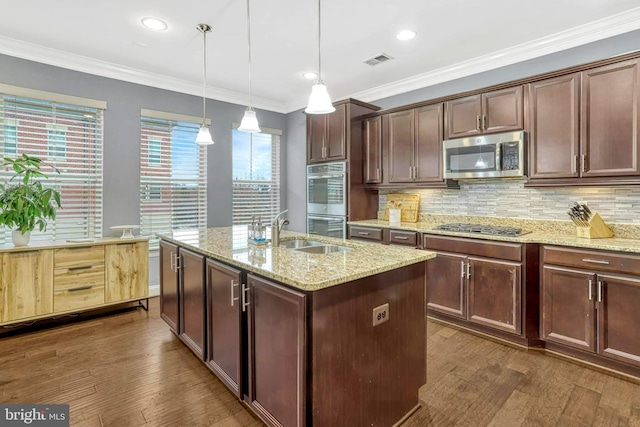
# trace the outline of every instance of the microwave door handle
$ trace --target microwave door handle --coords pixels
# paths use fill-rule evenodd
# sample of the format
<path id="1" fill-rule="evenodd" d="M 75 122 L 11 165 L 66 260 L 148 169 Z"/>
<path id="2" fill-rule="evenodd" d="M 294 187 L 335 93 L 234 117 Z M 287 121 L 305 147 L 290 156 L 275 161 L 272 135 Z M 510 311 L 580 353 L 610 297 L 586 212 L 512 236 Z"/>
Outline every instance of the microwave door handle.
<path id="1" fill-rule="evenodd" d="M 501 171 L 501 160 L 502 156 L 501 153 L 501 149 L 502 143 L 496 143 L 495 159 L 496 171 Z"/>

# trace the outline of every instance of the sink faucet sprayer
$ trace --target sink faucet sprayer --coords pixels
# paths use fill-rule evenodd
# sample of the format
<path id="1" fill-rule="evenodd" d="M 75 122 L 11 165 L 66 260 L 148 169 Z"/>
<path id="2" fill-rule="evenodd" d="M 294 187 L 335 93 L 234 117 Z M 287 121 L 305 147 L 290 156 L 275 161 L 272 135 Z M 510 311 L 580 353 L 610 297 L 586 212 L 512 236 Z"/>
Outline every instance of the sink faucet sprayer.
<path id="1" fill-rule="evenodd" d="M 281 216 L 288 212 L 288 209 L 276 215 L 271 225 L 271 237 L 272 247 L 278 247 L 280 239 L 280 233 L 284 225 L 288 225 L 289 223 L 288 219 L 284 218 L 281 218 Z"/>

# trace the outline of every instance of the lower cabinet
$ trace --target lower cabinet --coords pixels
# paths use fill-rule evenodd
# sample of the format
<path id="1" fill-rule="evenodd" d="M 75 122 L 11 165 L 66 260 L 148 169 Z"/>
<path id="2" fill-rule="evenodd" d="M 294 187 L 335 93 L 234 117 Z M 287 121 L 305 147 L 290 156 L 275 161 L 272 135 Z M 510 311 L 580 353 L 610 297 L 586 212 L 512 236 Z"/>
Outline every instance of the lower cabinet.
<path id="1" fill-rule="evenodd" d="M 543 247 L 542 308 L 541 336 L 553 350 L 572 349 L 580 350 L 579 355 L 596 356 L 606 363 L 606 360 L 620 362 L 627 366 L 640 367 L 640 334 L 635 326 L 640 323 L 640 257 L 599 251 L 589 251 L 549 246 Z"/>
<path id="2" fill-rule="evenodd" d="M 179 306 L 180 320 L 179 335 L 183 341 L 200 359 L 204 360 L 206 355 L 206 337 L 205 333 L 206 329 L 206 294 L 204 274 L 205 261 L 203 256 L 180 247 L 178 256 L 179 262 L 178 266 L 179 274 Z"/>
<path id="3" fill-rule="evenodd" d="M 179 293 L 177 264 L 178 260 L 178 246 L 164 241 L 160 241 L 159 248 L 160 272 L 160 309 L 161 317 L 169 326 L 174 332 L 178 333 L 180 325 L 179 312 Z"/>

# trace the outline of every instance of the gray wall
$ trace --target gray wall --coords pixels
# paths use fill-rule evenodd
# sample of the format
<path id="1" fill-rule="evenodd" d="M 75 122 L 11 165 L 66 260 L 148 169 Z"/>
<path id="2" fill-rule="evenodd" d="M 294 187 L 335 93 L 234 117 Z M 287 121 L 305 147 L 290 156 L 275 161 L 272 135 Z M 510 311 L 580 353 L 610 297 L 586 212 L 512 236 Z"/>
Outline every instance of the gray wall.
<path id="1" fill-rule="evenodd" d="M 370 102 L 383 108 L 387 109 L 468 91 L 564 68 L 598 60 L 640 49 L 640 29 L 625 34 L 549 55 L 455 80 Z M 304 188 L 300 189 L 304 184 L 306 174 L 304 156 L 299 156 L 299 150 L 303 150 L 306 144 L 306 136 L 304 116 L 300 110 L 287 115 L 287 133 L 289 137 L 287 141 L 290 156 L 295 152 L 295 158 L 289 157 L 288 176 L 288 204 L 297 208 L 289 213 L 292 230 L 305 231 L 305 213 L 306 198 Z"/>
<path id="2" fill-rule="evenodd" d="M 184 94 L 92 75 L 8 56 L 0 54 L 0 83 L 99 100 L 106 101 L 104 137 L 104 176 L 103 235 L 108 236 L 118 235 L 110 230 L 110 226 L 121 224 L 138 224 L 140 220 L 139 210 L 140 108 L 197 116 L 202 116 L 202 98 Z M 241 121 L 246 106 L 207 99 L 206 116 L 212 120 L 211 131 L 215 144 L 208 147 L 208 215 L 207 222 L 209 227 L 232 225 L 232 123 Z M 263 110 L 256 110 L 261 126 L 285 131 L 288 124 L 285 115 Z M 282 136 L 281 165 L 283 173 L 282 205 L 287 206 L 286 174 L 287 162 L 286 132 Z"/>

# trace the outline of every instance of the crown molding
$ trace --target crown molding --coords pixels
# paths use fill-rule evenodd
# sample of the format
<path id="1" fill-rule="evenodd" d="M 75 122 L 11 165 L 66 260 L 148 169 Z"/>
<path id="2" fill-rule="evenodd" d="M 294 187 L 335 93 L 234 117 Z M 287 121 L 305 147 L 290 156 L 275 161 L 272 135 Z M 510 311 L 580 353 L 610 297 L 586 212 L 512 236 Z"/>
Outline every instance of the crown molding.
<path id="1" fill-rule="evenodd" d="M 445 67 L 345 96 L 338 99 L 353 98 L 366 102 L 370 102 L 453 80 L 550 54 L 640 29 L 640 6 L 628 11 L 535 40 Z M 286 103 L 286 112 L 292 112 L 304 108 L 306 100 L 299 97 L 295 102 Z"/>
<path id="2" fill-rule="evenodd" d="M 185 80 L 145 71 L 59 50 L 6 37 L 0 35 L 0 53 L 15 57 L 86 73 L 142 85 L 198 96 L 202 97 L 202 85 Z M 216 87 L 206 86 L 207 98 L 240 105 L 249 105 L 249 95 Z M 285 107 L 282 102 L 267 98 L 253 96 L 253 108 L 268 110 L 280 113 L 286 113 Z"/>

